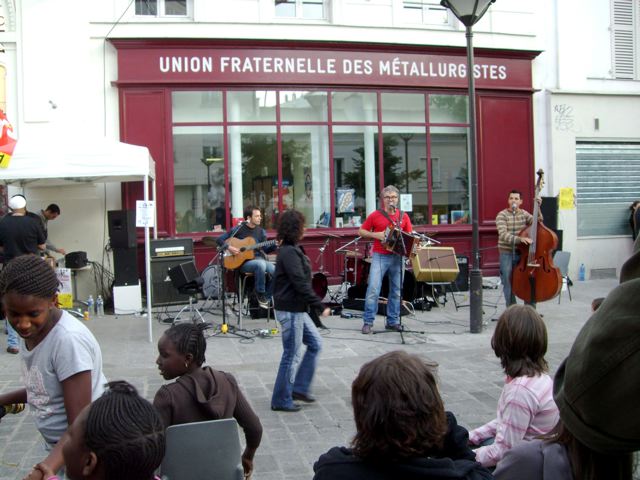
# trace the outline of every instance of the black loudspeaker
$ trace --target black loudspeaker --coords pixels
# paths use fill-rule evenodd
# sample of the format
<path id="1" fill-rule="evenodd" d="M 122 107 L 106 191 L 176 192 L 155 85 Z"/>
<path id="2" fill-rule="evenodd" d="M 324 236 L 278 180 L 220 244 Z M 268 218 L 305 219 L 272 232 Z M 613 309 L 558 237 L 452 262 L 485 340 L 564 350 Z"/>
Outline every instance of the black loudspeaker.
<path id="1" fill-rule="evenodd" d="M 542 203 L 540 207 L 543 217 L 543 221 L 546 227 L 551 229 L 557 233 L 558 227 L 558 197 L 542 197 Z"/>
<path id="2" fill-rule="evenodd" d="M 87 257 L 87 253 L 83 251 L 77 251 L 75 252 L 71 252 L 65 255 L 65 267 L 72 269 L 79 269 L 84 267 L 89 264 Z"/>
<path id="3" fill-rule="evenodd" d="M 137 248 L 117 248 L 113 250 L 114 272 L 114 285 L 118 286 L 137 285 L 139 279 L 137 257 Z"/>
<path id="4" fill-rule="evenodd" d="M 110 244 L 113 249 L 118 248 L 126 249 L 129 248 L 135 248 L 137 245 L 135 223 L 135 210 L 113 210 L 108 212 L 108 231 L 110 239 Z"/>
<path id="5" fill-rule="evenodd" d="M 187 285 L 195 282 L 200 277 L 195 264 L 193 260 L 178 265 L 169 269 L 168 273 L 174 288 L 179 289 Z"/>
<path id="6" fill-rule="evenodd" d="M 465 291 L 469 291 L 469 258 L 466 256 L 456 255 L 457 263 L 458 263 L 459 273 L 454 281 L 455 289 L 460 292 Z"/>
<path id="7" fill-rule="evenodd" d="M 181 294 L 173 284 L 169 271 L 183 263 L 191 262 L 193 258 L 189 256 L 180 256 L 176 257 L 170 257 L 151 259 L 151 278 L 152 306 L 176 305 L 188 303 L 189 299 L 189 294 Z"/>

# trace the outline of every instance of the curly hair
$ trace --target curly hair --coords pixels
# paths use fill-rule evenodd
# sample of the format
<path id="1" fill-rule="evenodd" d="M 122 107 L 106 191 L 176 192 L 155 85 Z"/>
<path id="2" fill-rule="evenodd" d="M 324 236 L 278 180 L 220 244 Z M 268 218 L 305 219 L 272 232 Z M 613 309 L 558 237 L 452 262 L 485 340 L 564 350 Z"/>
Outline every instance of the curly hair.
<path id="1" fill-rule="evenodd" d="M 285 244 L 296 245 L 302 236 L 304 231 L 305 219 L 304 215 L 300 212 L 292 209 L 293 210 L 287 210 L 282 213 L 279 218 L 277 232 L 277 239 L 282 241 Z"/>
<path id="2" fill-rule="evenodd" d="M 401 351 L 394 351 L 383 355 L 365 364 L 352 384 L 352 403 L 357 431 L 352 443 L 354 454 L 361 458 L 377 462 L 392 462 L 417 457 L 427 456 L 441 449 L 448 426 L 443 403 L 438 390 L 434 373 L 437 364 L 424 362 L 420 357 Z"/>
<path id="3" fill-rule="evenodd" d="M 535 376 L 548 371 L 548 365 L 544 357 L 547 350 L 547 331 L 544 322 L 535 309 L 528 305 L 512 305 L 504 311 L 498 320 L 491 342 L 492 349 L 500 360 L 505 373 L 513 378 L 520 376 Z"/>
<path id="4" fill-rule="evenodd" d="M 84 440 L 87 448 L 94 452 L 105 470 L 105 478 L 125 480 L 152 479 L 154 470 L 161 464 L 165 451 L 165 429 L 160 417 L 151 403 L 140 396 L 132 385 L 124 381 L 115 381 L 107 384 L 108 388 L 103 395 L 94 401 L 89 408 L 85 428 Z"/>
<path id="5" fill-rule="evenodd" d="M 57 294 L 59 286 L 59 281 L 54 270 L 42 259 L 38 256 L 34 255 L 22 255 L 15 258 L 8 262 L 0 273 L 0 295 L 3 296 L 9 292 L 14 292 L 21 295 L 29 295 L 41 298 L 49 299 Z"/>
<path id="6" fill-rule="evenodd" d="M 185 355 L 189 353 L 193 355 L 193 360 L 196 365 L 200 366 L 205 362 L 206 340 L 203 333 L 204 329 L 208 328 L 208 325 L 204 323 L 197 324 L 189 323 L 182 323 L 171 326 L 164 334 L 174 345 L 176 349 L 180 354 Z"/>

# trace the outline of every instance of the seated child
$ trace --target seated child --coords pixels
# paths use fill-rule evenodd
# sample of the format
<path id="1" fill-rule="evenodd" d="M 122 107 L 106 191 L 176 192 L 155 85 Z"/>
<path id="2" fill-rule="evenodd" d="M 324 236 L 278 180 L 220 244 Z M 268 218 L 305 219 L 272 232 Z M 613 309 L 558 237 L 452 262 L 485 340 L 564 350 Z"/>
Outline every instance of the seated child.
<path id="1" fill-rule="evenodd" d="M 513 305 L 503 312 L 498 321 L 491 343 L 494 353 L 500 360 L 507 377 L 498 403 L 497 418 L 469 433 L 469 441 L 471 445 L 484 445 L 475 450 L 477 461 L 486 467 L 495 466 L 507 450 L 523 439 L 530 439 L 547 433 L 553 429 L 559 419 L 558 410 L 553 399 L 553 381 L 547 373 L 548 366 L 544 356 L 547 349 L 547 331 L 543 320 L 533 308 L 527 305 Z"/>
<path id="2" fill-rule="evenodd" d="M 102 359 L 100 347 L 94 336 L 84 324 L 56 306 L 59 282 L 55 272 L 44 260 L 34 255 L 25 255 L 14 258 L 6 265 L 0 274 L 0 291 L 8 320 L 20 337 L 20 350 L 25 388 L 0 395 L 0 405 L 19 403 L 29 403 L 36 427 L 44 438 L 46 450 L 50 452 L 43 463 L 54 472 L 62 467 L 62 440 L 68 427 L 88 404 L 102 394 L 106 380 L 102 371 Z M 40 478 L 36 471 L 32 471 L 28 478 Z"/>
<path id="3" fill-rule="evenodd" d="M 246 447 L 242 455 L 242 464 L 246 476 L 250 476 L 253 469 L 253 458 L 262 438 L 262 424 L 239 388 L 235 378 L 230 374 L 202 366 L 205 360 L 206 341 L 203 334 L 206 324 L 183 323 L 175 325 L 165 331 L 158 343 L 159 355 L 156 362 L 162 376 L 167 380 L 177 378 L 176 382 L 161 387 L 156 394 L 153 403 L 157 409 L 165 426 L 234 417 L 245 432 Z"/>
<path id="4" fill-rule="evenodd" d="M 334 447 L 320 457 L 314 465 L 314 480 L 351 480 L 356 479 L 379 480 L 403 480 L 456 479 L 476 480 L 493 478 L 488 470 L 477 463 L 473 451 L 469 448 L 467 431 L 457 424 L 454 414 L 445 411 L 437 386 L 434 374 L 435 365 L 426 363 L 420 357 L 401 351 L 393 351 L 376 358 L 363 366 L 352 385 L 352 402 L 357 432 L 352 442 L 352 448 Z"/>
<path id="5" fill-rule="evenodd" d="M 68 437 L 63 447 L 63 453 L 67 477 L 72 480 L 160 480 L 153 474 L 163 460 L 165 449 L 165 429 L 157 413 L 151 403 L 139 396 L 135 388 L 124 380 L 108 383 L 108 388 L 103 395 L 90 405 L 85 407 L 68 430 Z M 59 480 L 44 462 L 36 466 L 46 480 Z"/>

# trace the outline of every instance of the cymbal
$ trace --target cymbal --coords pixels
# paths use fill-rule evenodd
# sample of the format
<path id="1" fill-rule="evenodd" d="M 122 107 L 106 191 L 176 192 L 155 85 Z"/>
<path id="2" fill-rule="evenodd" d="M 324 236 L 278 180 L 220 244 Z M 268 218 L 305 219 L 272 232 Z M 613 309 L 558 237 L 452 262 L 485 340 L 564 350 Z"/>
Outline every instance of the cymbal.
<path id="1" fill-rule="evenodd" d="M 335 252 L 336 254 L 345 255 L 346 257 L 355 258 L 363 258 L 364 254 L 361 252 L 357 250 L 353 251 L 351 250 L 341 250 Z"/>
<path id="2" fill-rule="evenodd" d="M 202 241 L 203 245 L 208 246 L 213 246 L 213 247 L 217 246 L 216 237 L 208 236 L 204 236 L 203 238 L 202 236 Z"/>

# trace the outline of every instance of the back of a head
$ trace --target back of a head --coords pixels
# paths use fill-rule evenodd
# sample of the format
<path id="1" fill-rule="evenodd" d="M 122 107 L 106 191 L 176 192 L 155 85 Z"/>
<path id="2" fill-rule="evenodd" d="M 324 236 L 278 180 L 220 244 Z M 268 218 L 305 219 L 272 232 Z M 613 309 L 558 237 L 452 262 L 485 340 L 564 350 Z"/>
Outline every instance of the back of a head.
<path id="1" fill-rule="evenodd" d="M 500 358 L 505 373 L 511 377 L 538 375 L 548 370 L 548 365 L 544 357 L 546 353 L 548 344 L 546 327 L 542 319 L 535 309 L 527 305 L 512 305 L 502 313 L 497 323 L 491 342 L 495 355 Z"/>
<path id="2" fill-rule="evenodd" d="M 640 322 L 637 317 L 640 310 L 640 278 L 634 278 L 623 282 L 611 292 L 579 332 L 568 356 L 558 369 L 554 382 L 554 398 L 559 409 L 561 419 L 574 436 L 591 449 L 604 454 L 622 453 L 640 450 L 640 384 L 637 380 L 640 376 Z"/>
<path id="3" fill-rule="evenodd" d="M 180 354 L 185 355 L 188 353 L 192 354 L 194 363 L 200 367 L 205 361 L 206 341 L 204 334 L 204 330 L 209 326 L 204 323 L 197 324 L 189 323 L 179 323 L 171 327 L 164 332 L 164 335 L 172 341 L 176 349 Z"/>
<path id="4" fill-rule="evenodd" d="M 11 291 L 23 295 L 31 295 L 40 298 L 51 298 L 57 293 L 59 285 L 59 281 L 54 270 L 42 259 L 38 256 L 34 255 L 23 255 L 15 258 L 6 264 L 0 273 L 0 295 L 4 295 Z"/>
<path id="5" fill-rule="evenodd" d="M 375 462 L 393 461 L 417 457 L 426 456 L 440 448 L 447 429 L 447 422 L 442 400 L 439 394 L 434 373 L 436 365 L 425 363 L 420 357 L 401 351 L 395 351 L 383 355 L 365 364 L 352 384 L 352 402 L 357 432 L 352 442 L 354 453 L 361 458 Z"/>
<path id="6" fill-rule="evenodd" d="M 279 217 L 277 231 L 277 238 L 283 241 L 283 243 L 290 244 L 297 244 L 304 229 L 305 218 L 302 213 L 294 209 L 290 209 L 283 212 Z"/>
<path id="7" fill-rule="evenodd" d="M 109 480 L 152 480 L 155 471 L 163 459 L 165 450 L 165 431 L 161 420 L 151 403 L 139 396 L 135 388 L 125 381 L 109 382 L 109 387 L 102 396 L 92 403 L 87 416 L 85 431 L 85 441 L 87 448 L 94 452 L 105 473 L 105 478 Z"/>

